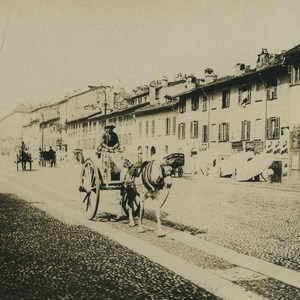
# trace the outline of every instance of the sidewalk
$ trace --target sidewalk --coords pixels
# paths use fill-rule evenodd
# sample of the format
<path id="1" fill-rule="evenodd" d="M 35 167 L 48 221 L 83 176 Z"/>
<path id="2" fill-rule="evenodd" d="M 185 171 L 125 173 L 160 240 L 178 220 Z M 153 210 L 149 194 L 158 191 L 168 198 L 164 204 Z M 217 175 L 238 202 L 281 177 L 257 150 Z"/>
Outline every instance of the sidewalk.
<path id="1" fill-rule="evenodd" d="M 220 178 L 222 177 L 216 178 L 209 177 L 194 175 L 196 176 L 186 176 L 185 179 L 188 180 L 196 181 L 200 181 L 204 180 L 208 182 L 213 182 L 217 183 L 228 184 L 244 186 L 248 186 L 263 188 L 273 189 L 285 191 L 289 191 L 300 192 L 300 180 L 297 184 L 297 182 L 285 182 L 279 183 L 275 182 L 271 183 L 264 181 L 237 181 L 231 178 Z"/>

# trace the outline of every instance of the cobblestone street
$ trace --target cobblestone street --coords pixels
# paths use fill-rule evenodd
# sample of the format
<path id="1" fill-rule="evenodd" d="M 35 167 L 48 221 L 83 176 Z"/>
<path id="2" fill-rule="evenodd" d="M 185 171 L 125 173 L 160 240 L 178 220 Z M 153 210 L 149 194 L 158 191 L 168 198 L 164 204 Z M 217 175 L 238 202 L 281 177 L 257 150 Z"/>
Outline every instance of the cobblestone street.
<path id="1" fill-rule="evenodd" d="M 224 247 L 222 251 L 229 249 L 234 250 L 236 254 L 240 253 L 257 258 L 291 270 L 299 271 L 299 221 L 297 217 L 299 209 L 299 192 L 297 186 L 272 185 L 262 182 L 248 182 L 240 183 L 225 179 L 200 178 L 187 176 L 183 178 L 174 178 L 171 192 L 168 199 L 162 209 L 163 224 L 173 228 L 193 235 L 195 240 L 208 242 L 212 245 Z M 21 196 L 28 197 L 36 190 L 43 188 L 45 193 L 51 194 L 50 198 L 55 206 L 65 203 L 68 207 L 77 210 L 78 193 L 76 189 L 78 185 L 78 175 L 82 166 L 68 163 L 62 163 L 56 168 L 35 168 L 29 172 L 18 172 L 11 169 L 11 161 L 2 161 L 7 176 L 1 180 L 1 192 L 7 192 L 12 191 L 12 182 L 19 181 L 18 188 L 14 187 L 15 191 Z M 155 235 L 141 235 L 137 233 L 135 228 L 129 228 L 118 223 L 109 222 L 111 226 L 154 244 L 170 253 L 174 252 L 174 242 L 178 247 L 176 255 L 202 268 L 212 270 L 234 270 L 237 264 L 233 261 L 226 261 L 226 257 L 219 259 L 214 255 L 185 246 L 171 240 L 177 236 L 171 232 L 161 244 Z M 255 280 L 231 279 L 236 284 L 268 299 L 296 299 L 299 295 L 300 290 L 288 281 L 280 280 L 272 277 L 264 277 Z M 99 213 L 103 211 L 115 213 L 119 211 L 118 202 L 114 199 L 118 193 L 111 191 L 101 194 Z M 146 217 L 154 220 L 153 203 L 146 201 Z M 58 208 L 58 215 L 69 212 Z M 43 196 L 37 206 L 43 208 Z M 43 178 L 48 178 L 47 188 L 43 182 Z M 22 194 L 22 190 L 33 192 Z M 30 189 L 27 182 L 31 182 Z M 78 218 L 76 213 L 73 218 Z M 61 195 L 58 199 L 55 195 Z"/>
<path id="2" fill-rule="evenodd" d="M 299 239 L 300 235 L 300 220 L 298 214 L 300 207 L 300 194 L 298 186 L 288 186 L 277 184 L 272 185 L 262 182 L 247 182 L 241 183 L 235 182 L 230 179 L 211 179 L 203 177 L 192 180 L 188 179 L 176 179 L 172 193 L 164 208 L 170 216 L 166 217 L 178 222 L 183 223 L 204 232 L 201 237 L 242 253 L 260 258 L 297 271 L 300 271 L 300 259 L 298 254 L 300 249 Z"/>
<path id="3" fill-rule="evenodd" d="M 171 272 L 165 270 L 160 266 L 114 242 L 81 226 L 69 226 L 52 218 L 18 198 L 0 195 L 0 259 L 1 263 L 0 282 L 0 298 L 4 300 L 33 299 L 39 300 L 44 299 L 155 299 L 219 299 Z"/>

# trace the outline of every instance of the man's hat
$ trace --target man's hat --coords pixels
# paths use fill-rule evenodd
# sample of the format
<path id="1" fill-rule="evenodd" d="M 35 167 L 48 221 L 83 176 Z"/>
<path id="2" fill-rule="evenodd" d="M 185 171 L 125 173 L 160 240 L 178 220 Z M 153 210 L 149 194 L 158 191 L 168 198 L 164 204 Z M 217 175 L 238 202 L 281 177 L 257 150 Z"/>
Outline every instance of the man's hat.
<path id="1" fill-rule="evenodd" d="M 107 129 L 111 128 L 114 129 L 116 127 L 113 125 L 108 125 L 103 128 Z"/>

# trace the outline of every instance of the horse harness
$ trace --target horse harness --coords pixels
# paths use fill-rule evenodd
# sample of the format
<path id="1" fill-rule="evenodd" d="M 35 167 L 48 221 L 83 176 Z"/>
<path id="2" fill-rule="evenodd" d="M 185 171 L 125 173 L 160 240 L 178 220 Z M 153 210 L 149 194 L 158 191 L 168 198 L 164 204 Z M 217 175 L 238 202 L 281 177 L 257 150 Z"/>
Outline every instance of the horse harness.
<path id="1" fill-rule="evenodd" d="M 154 162 L 154 160 L 150 161 L 145 161 L 142 163 L 138 163 L 130 166 L 129 169 L 128 173 L 129 177 L 127 181 L 127 183 L 132 184 L 136 178 L 140 176 L 144 186 L 145 186 L 148 191 L 153 191 L 163 189 L 164 185 L 164 171 L 162 166 L 160 166 L 160 170 L 161 174 L 155 181 L 152 177 L 152 170 Z"/>

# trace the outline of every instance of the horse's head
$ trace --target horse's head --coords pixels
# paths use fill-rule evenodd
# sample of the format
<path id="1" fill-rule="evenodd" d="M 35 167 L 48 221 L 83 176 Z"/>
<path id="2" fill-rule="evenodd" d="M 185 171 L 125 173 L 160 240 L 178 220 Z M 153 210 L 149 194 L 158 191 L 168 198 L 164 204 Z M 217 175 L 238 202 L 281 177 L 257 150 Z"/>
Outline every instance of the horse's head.
<path id="1" fill-rule="evenodd" d="M 175 159 L 164 159 L 161 165 L 162 170 L 162 174 L 164 178 L 172 175 L 174 166 Z"/>

